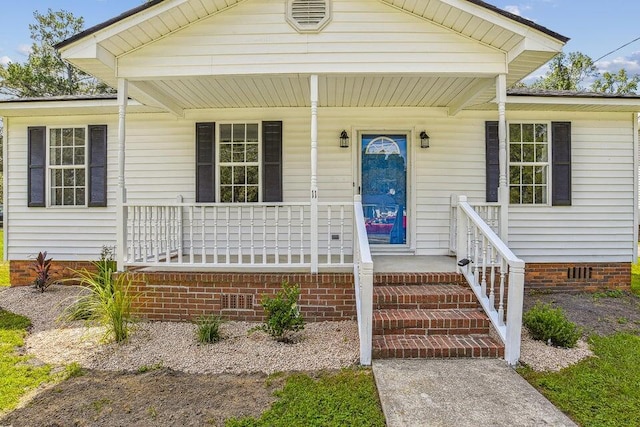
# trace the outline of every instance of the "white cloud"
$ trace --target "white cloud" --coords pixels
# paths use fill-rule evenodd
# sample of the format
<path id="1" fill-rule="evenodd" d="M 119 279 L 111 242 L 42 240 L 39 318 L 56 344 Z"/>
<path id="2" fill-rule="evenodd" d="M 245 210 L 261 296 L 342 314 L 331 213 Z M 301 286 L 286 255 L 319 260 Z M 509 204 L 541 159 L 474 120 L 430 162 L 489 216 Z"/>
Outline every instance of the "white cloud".
<path id="1" fill-rule="evenodd" d="M 5 55 L 5 56 L 0 57 L 0 64 L 4 65 L 5 66 L 14 61 L 9 57 Z"/>
<path id="2" fill-rule="evenodd" d="M 31 52 L 31 45 L 24 44 L 20 44 L 17 48 L 17 52 L 23 55 L 28 56 Z"/>
<path id="3" fill-rule="evenodd" d="M 607 71 L 613 73 L 617 73 L 621 69 L 625 68 L 629 75 L 640 74 L 640 51 L 636 51 L 627 56 L 617 57 L 611 60 L 605 61 L 599 61 L 595 64 L 599 71 L 603 72 Z"/>
<path id="4" fill-rule="evenodd" d="M 515 15 L 521 16 L 521 12 L 519 6 L 513 5 L 506 5 L 504 8 L 506 11 L 511 13 Z"/>

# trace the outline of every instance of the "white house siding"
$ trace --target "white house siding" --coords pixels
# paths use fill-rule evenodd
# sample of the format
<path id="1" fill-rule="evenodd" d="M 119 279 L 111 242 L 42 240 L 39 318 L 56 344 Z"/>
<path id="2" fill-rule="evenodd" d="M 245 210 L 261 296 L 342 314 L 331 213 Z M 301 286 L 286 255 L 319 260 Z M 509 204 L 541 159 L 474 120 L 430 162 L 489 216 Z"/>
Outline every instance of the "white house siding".
<path id="1" fill-rule="evenodd" d="M 102 245 L 115 242 L 115 193 L 117 182 L 117 115 L 108 116 L 40 117 L 10 120 L 8 185 L 9 209 L 9 259 L 26 259 L 41 250 L 47 250 L 56 260 L 96 259 Z M 447 255 L 449 246 L 450 194 L 466 194 L 475 202 L 485 201 L 485 121 L 498 118 L 495 112 L 465 112 L 452 118 L 442 109 L 400 108 L 320 108 L 318 114 L 319 129 L 318 176 L 320 201 L 352 202 L 355 191 L 359 131 L 408 132 L 412 138 L 409 151 L 410 219 L 409 239 L 418 255 Z M 573 205 L 569 207 L 510 207 L 510 247 L 528 262 L 583 262 L 594 261 L 625 262 L 631 260 L 633 243 L 633 135 L 631 114 L 545 113 L 508 112 L 508 120 L 572 121 L 573 187 Z M 310 174 L 310 108 L 274 108 L 270 109 L 237 109 L 190 111 L 183 120 L 168 114 L 128 114 L 127 119 L 127 140 L 126 175 L 129 203 L 172 203 L 180 194 L 187 203 L 195 200 L 195 122 L 206 122 L 283 120 L 284 201 L 308 201 Z M 109 125 L 109 208 L 26 208 L 26 126 L 104 124 Z M 431 148 L 420 149 L 416 134 L 425 129 L 431 138 Z M 347 130 L 351 138 L 351 149 L 339 148 L 338 139 L 341 129 Z"/>
<path id="2" fill-rule="evenodd" d="M 58 260 L 93 260 L 98 258 L 103 245 L 113 246 L 115 242 L 116 210 L 115 205 L 117 172 L 117 116 L 85 116 L 72 117 L 56 116 L 21 118 L 10 118 L 9 124 L 7 168 L 4 175 L 7 182 L 8 207 L 5 207 L 8 220 L 5 224 L 5 231 L 8 235 L 7 255 L 9 259 L 22 260 L 34 258 L 41 251 L 48 251 L 49 255 Z M 27 126 L 84 126 L 89 125 L 108 125 L 108 207 L 88 208 L 63 207 L 51 208 L 27 208 Z"/>
<path id="3" fill-rule="evenodd" d="M 572 206 L 566 207 L 510 207 L 509 245 L 516 254 L 529 262 L 631 262 L 633 257 L 634 233 L 634 154 L 633 115 L 628 113 L 611 114 L 549 113 L 535 113 L 513 112 L 508 114 L 509 120 L 521 120 L 572 121 Z"/>
<path id="4" fill-rule="evenodd" d="M 494 73 L 506 72 L 506 54 L 418 17 L 379 2 L 360 0 L 333 0 L 332 21 L 318 34 L 300 34 L 286 22 L 284 2 L 268 0 L 252 0 L 205 19 L 117 59 L 118 76 L 132 78 L 152 76 L 172 76 L 279 73 L 285 70 L 289 73 L 338 73 L 347 71 L 378 72 L 454 73 L 459 72 Z"/>

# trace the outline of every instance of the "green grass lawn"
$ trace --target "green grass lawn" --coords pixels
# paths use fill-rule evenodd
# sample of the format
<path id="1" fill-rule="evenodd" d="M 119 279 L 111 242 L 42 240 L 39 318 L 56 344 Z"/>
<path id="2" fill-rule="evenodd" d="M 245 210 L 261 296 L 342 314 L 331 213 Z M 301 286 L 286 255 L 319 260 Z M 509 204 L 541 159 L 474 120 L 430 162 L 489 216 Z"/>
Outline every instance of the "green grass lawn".
<path id="1" fill-rule="evenodd" d="M 636 295 L 640 295 L 640 259 L 639 262 L 635 264 L 632 265 L 632 271 L 631 288 L 632 292 L 636 294 Z"/>
<path id="2" fill-rule="evenodd" d="M 591 347 L 596 356 L 582 361 L 559 372 L 536 372 L 529 369 L 520 369 L 520 373 L 553 403 L 584 427 L 594 426 L 603 427 L 626 426 L 640 426 L 640 348 L 640 336 L 627 333 L 619 333 L 605 337 L 595 336 L 590 339 Z"/>
<path id="3" fill-rule="evenodd" d="M 7 286 L 11 285 L 10 284 L 9 267 L 9 263 L 3 261 L 4 251 L 4 230 L 0 228 L 0 287 Z"/>
<path id="4" fill-rule="evenodd" d="M 276 392 L 278 399 L 259 419 L 247 418 L 230 420 L 226 423 L 226 427 L 259 427 L 263 426 L 276 427 L 280 426 L 295 427 L 321 427 L 356 426 L 385 427 L 385 421 L 378 398 L 373 376 L 371 370 L 359 369 L 346 369 L 337 374 L 323 374 L 319 378 L 314 379 L 305 374 L 294 374 L 287 378 L 283 390 Z"/>
<path id="5" fill-rule="evenodd" d="M 30 319 L 0 309 L 0 413 L 13 408 L 18 404 L 20 397 L 30 390 L 51 379 L 51 369 L 48 365 L 40 366 L 31 366 L 28 362 L 31 357 L 19 355 L 15 348 L 24 345 L 23 339 L 30 324 Z"/>

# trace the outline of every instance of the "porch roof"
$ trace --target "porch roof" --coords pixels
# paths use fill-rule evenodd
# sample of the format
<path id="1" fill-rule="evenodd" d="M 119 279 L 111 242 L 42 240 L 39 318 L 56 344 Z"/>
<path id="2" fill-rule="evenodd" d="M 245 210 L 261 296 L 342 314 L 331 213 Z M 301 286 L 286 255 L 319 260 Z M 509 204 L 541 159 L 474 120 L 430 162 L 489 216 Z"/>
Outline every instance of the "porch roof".
<path id="1" fill-rule="evenodd" d="M 157 74 L 149 65 L 129 75 L 131 67 L 125 69 L 144 49 L 190 27 L 242 4 L 245 0 L 206 1 L 198 0 L 154 0 L 82 32 L 57 45 L 64 58 L 88 73 L 115 87 L 119 76 L 130 81 L 130 96 L 144 104 L 162 108 L 181 117 L 187 109 L 217 108 L 310 106 L 308 78 L 310 74 L 320 74 L 320 106 L 422 106 L 447 107 L 454 114 L 470 105 L 490 101 L 495 95 L 495 76 L 506 72 L 508 85 L 515 83 L 536 69 L 560 51 L 567 38 L 535 23 L 507 12 L 480 0 L 381 0 L 370 5 L 387 5 L 390 11 L 400 11 L 416 20 L 430 24 L 477 44 L 479 50 L 490 50 L 503 59 L 492 65 L 479 61 L 470 61 L 468 66 L 447 67 L 446 58 L 441 66 L 426 69 L 417 63 L 415 67 L 391 67 L 392 59 L 367 66 L 355 67 L 344 58 L 344 72 L 321 63 L 309 64 L 308 68 L 293 66 L 282 67 L 266 66 L 256 69 L 239 65 L 223 72 L 210 66 L 190 67 L 182 66 L 180 75 Z M 145 58 L 140 56 L 138 63 L 146 64 Z M 433 52 L 445 58 L 446 54 Z"/>

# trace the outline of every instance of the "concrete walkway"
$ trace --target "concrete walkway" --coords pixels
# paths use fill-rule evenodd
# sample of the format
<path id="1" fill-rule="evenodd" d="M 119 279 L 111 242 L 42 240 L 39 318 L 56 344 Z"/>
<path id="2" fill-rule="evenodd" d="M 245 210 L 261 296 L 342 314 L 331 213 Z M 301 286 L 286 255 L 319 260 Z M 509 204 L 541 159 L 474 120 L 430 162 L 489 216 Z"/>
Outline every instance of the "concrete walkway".
<path id="1" fill-rule="evenodd" d="M 438 427 L 453 426 L 457 427 L 500 426 L 577 426 L 502 360 L 488 359 L 414 360 L 386 359 L 373 361 L 373 370 L 388 427 L 410 426 L 415 427 L 421 426 Z"/>

